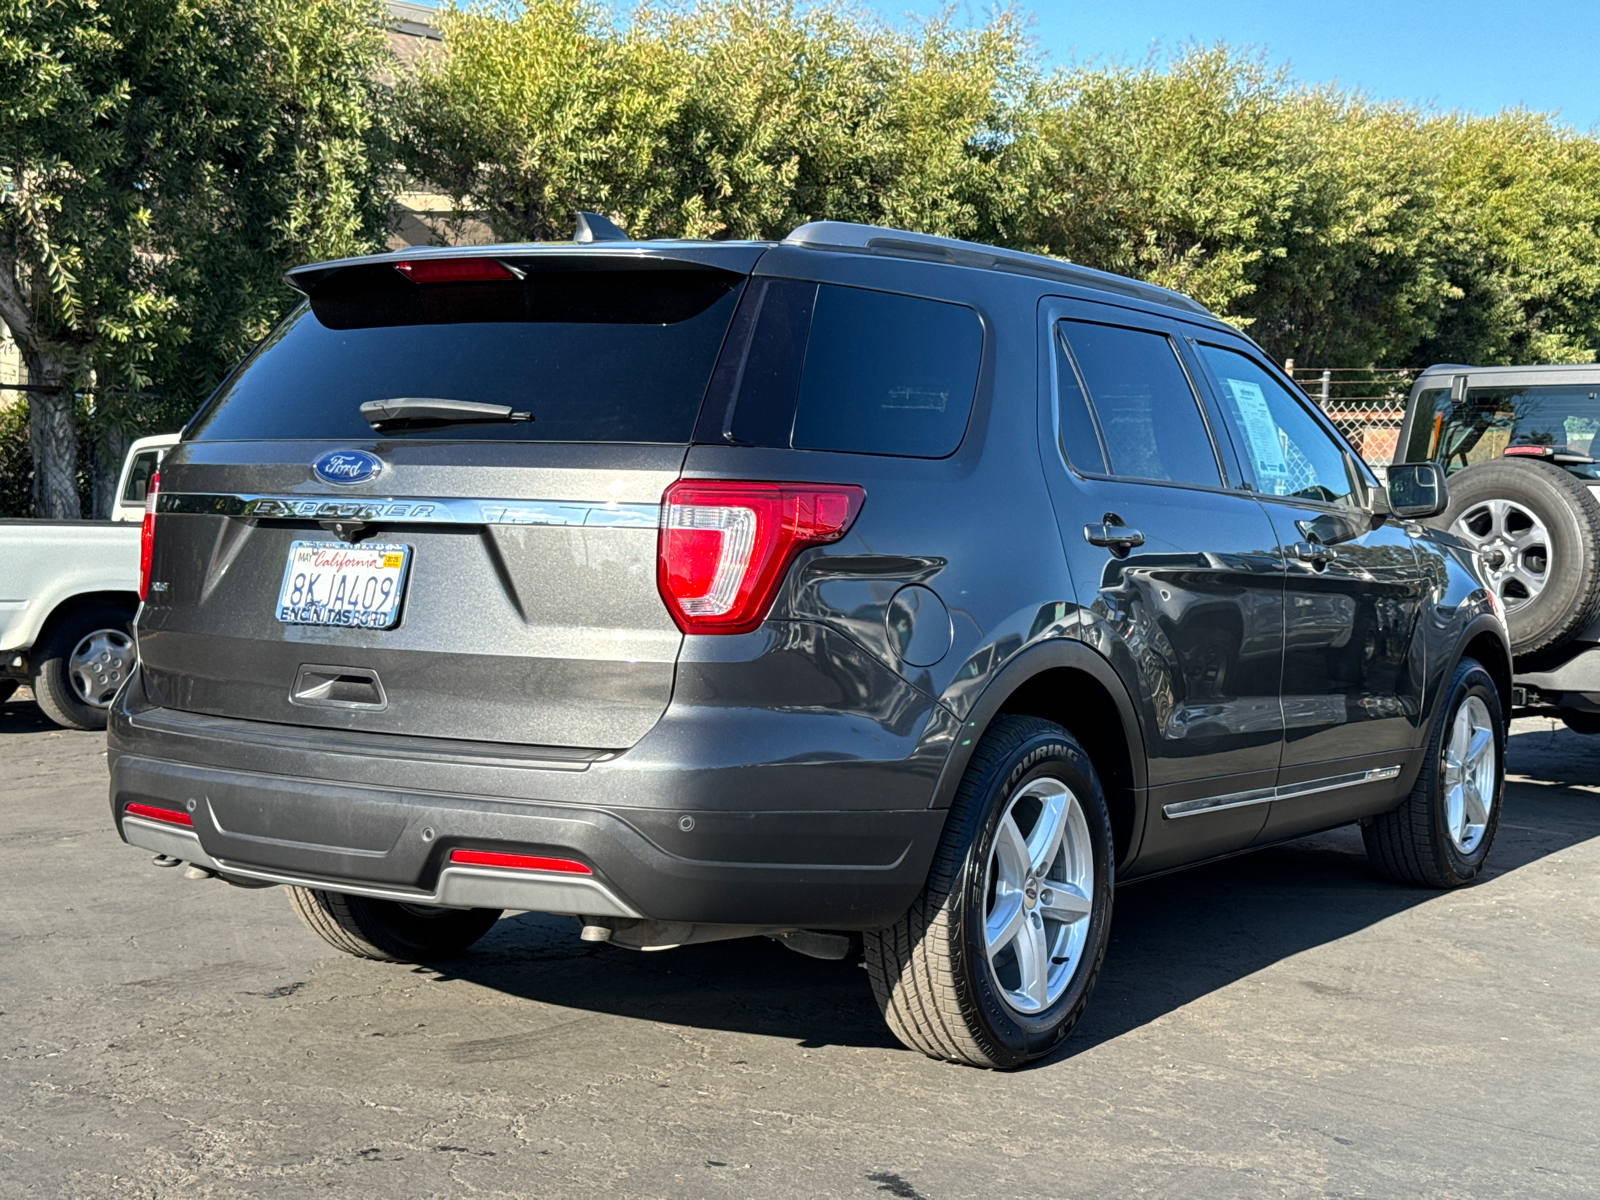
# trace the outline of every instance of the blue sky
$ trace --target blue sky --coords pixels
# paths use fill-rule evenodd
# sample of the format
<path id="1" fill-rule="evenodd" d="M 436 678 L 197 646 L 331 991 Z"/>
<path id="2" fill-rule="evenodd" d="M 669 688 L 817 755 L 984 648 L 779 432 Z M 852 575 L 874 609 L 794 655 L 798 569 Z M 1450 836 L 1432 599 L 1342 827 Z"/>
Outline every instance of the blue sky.
<path id="1" fill-rule="evenodd" d="M 1169 47 L 1186 39 L 1250 44 L 1264 49 L 1272 62 L 1289 62 L 1298 78 L 1362 89 L 1377 99 L 1396 99 L 1485 113 L 1516 105 L 1561 112 L 1563 120 L 1584 130 L 1600 124 L 1600 0 L 1534 0 L 1500 4 L 1491 0 L 1320 0 L 1103 0 L 1042 2 L 1019 6 L 1035 14 L 1034 34 L 1053 62 L 1116 58 L 1138 62 L 1156 42 Z M 878 1 L 874 6 L 888 18 L 938 11 L 939 3 Z M 982 18 L 989 6 L 978 4 L 956 9 Z"/>

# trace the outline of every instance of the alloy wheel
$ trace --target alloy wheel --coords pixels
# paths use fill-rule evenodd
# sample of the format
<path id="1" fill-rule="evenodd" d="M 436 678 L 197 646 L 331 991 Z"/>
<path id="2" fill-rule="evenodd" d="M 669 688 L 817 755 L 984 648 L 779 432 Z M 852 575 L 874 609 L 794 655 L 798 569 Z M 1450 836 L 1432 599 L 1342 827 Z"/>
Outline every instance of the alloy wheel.
<path id="1" fill-rule="evenodd" d="M 1510 612 L 1536 598 L 1544 588 L 1549 577 L 1550 559 L 1550 536 L 1542 520 L 1523 505 L 1505 499 L 1492 499 L 1470 507 L 1451 525 L 1450 532 L 1460 537 L 1477 552 L 1485 580 Z"/>
<path id="2" fill-rule="evenodd" d="M 1039 1013 L 1059 999 L 1070 983 L 1081 960 L 1087 936 L 1095 885 L 1093 856 L 1088 825 L 1080 801 L 1062 781 L 1042 776 L 1023 785 L 1008 801 L 996 830 L 987 866 L 984 917 L 984 950 L 993 981 L 1006 1003 L 1021 1013 Z"/>
<path id="3" fill-rule="evenodd" d="M 1464 854 L 1472 854 L 1482 841 L 1494 801 L 1497 772 L 1497 751 L 1495 733 L 1487 706 L 1479 696 L 1471 695 L 1458 708 L 1447 739 L 1442 749 L 1447 831 L 1457 849 Z"/>

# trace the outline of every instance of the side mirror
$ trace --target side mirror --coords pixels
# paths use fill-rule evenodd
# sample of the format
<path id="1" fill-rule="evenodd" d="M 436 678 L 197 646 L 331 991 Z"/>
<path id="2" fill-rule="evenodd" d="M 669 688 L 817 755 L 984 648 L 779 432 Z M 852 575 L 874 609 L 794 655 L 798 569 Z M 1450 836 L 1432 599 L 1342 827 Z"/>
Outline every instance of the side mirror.
<path id="1" fill-rule="evenodd" d="M 1391 465 L 1388 469 L 1387 493 L 1391 512 L 1402 519 L 1414 520 L 1435 516 L 1444 511 L 1448 504 L 1448 494 L 1443 468 L 1435 462 L 1415 462 Z"/>

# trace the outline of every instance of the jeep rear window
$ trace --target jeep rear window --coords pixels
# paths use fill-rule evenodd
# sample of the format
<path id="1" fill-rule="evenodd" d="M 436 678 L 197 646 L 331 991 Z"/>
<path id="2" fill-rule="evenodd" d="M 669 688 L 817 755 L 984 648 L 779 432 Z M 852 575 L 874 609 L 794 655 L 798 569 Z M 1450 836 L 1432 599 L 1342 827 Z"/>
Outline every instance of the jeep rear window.
<path id="1" fill-rule="evenodd" d="M 1437 461 L 1450 475 L 1466 466 L 1503 457 L 1508 447 L 1527 446 L 1548 447 L 1553 451 L 1577 456 L 1596 457 L 1595 437 L 1600 430 L 1600 383 L 1535 385 L 1515 387 L 1469 387 L 1460 405 L 1451 404 L 1449 389 L 1429 389 L 1419 394 L 1413 417 L 1407 455 L 1409 461 Z M 1592 477 L 1597 474 L 1596 467 L 1582 467 L 1578 472 Z"/>
<path id="2" fill-rule="evenodd" d="M 975 310 L 959 304 L 843 286 L 774 279 L 756 281 L 747 295 L 734 339 L 749 338 L 723 358 L 696 440 L 772 447 L 928 458 L 946 457 L 959 447 L 970 417 L 982 355 L 983 329 Z"/>
<path id="3" fill-rule="evenodd" d="M 512 261 L 527 276 L 510 281 L 416 284 L 385 263 L 363 265 L 320 286 L 254 352 L 198 416 L 188 434 L 196 440 L 369 439 L 379 436 L 358 412 L 365 401 L 406 397 L 440 398 L 506 405 L 533 413 L 533 421 L 385 429 L 381 437 L 412 439 L 688 443 L 745 277 L 728 271 L 672 265 L 578 268 L 526 258 Z"/>

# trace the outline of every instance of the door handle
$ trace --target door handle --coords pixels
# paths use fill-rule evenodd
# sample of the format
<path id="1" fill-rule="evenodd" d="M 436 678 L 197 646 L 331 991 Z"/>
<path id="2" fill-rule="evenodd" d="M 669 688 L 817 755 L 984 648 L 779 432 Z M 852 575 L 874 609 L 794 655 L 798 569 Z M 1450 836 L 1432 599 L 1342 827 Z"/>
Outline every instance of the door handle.
<path id="1" fill-rule="evenodd" d="M 1086 541 L 1092 545 L 1126 550 L 1143 544 L 1145 539 L 1141 531 L 1124 526 L 1101 523 L 1085 525 L 1083 531 Z"/>
<path id="2" fill-rule="evenodd" d="M 1293 543 L 1292 550 L 1296 558 L 1309 562 L 1321 568 L 1338 557 L 1337 551 L 1331 547 L 1307 541 Z"/>

